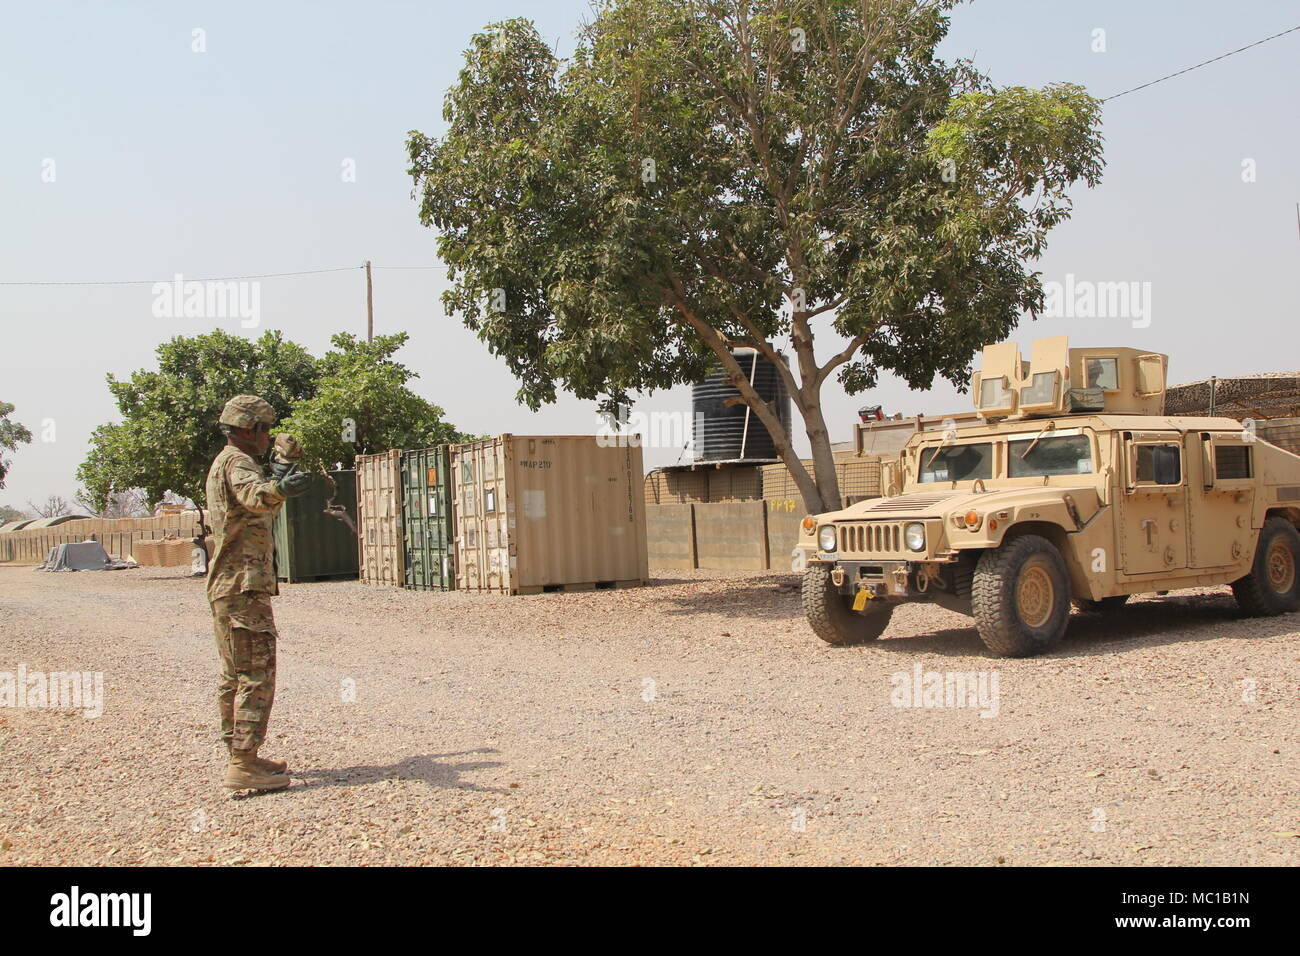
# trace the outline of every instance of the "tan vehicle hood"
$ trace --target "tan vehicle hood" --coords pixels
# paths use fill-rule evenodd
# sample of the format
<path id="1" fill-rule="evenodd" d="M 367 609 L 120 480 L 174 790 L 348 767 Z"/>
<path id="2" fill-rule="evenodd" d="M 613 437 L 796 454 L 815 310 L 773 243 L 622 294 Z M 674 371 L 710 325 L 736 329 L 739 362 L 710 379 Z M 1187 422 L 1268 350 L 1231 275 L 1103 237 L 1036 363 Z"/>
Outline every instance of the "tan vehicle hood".
<path id="1" fill-rule="evenodd" d="M 1099 505 L 1096 486 L 1091 485 L 1071 486 L 1053 485 L 989 490 L 985 492 L 973 492 L 969 490 L 916 492 L 880 499 L 870 499 L 856 504 L 838 514 L 837 520 L 935 518 L 971 510 L 979 511 L 1021 509 L 1037 504 L 1060 503 L 1065 495 L 1070 495 L 1082 512 L 1082 518 L 1086 521 Z"/>

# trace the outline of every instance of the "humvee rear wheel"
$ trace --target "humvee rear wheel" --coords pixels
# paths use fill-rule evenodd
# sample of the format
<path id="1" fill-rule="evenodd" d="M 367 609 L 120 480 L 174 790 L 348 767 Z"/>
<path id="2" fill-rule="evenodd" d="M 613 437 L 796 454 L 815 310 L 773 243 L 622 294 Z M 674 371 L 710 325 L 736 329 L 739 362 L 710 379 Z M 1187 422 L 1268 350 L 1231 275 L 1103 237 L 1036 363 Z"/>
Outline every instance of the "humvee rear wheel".
<path id="1" fill-rule="evenodd" d="M 1057 645 L 1065 633 L 1070 607 L 1069 581 L 1063 559 L 1052 543 L 1037 535 L 1024 535 L 1013 539 L 982 555 L 976 567 L 972 590 L 972 610 L 981 638 L 991 652 L 998 656 L 1019 657 L 1041 653 Z"/>
<path id="2" fill-rule="evenodd" d="M 1091 613 L 1105 613 L 1114 611 L 1124 607 L 1131 595 L 1117 595 L 1096 600 L 1081 598 L 1075 599 L 1073 603 L 1081 611 Z"/>
<path id="3" fill-rule="evenodd" d="M 1300 610 L 1300 534 L 1290 522 L 1280 517 L 1271 517 L 1265 523 L 1260 535 L 1251 573 L 1232 584 L 1233 593 L 1240 607 L 1252 616 L 1270 616 Z"/>
<path id="4" fill-rule="evenodd" d="M 831 565 L 819 563 L 807 567 L 802 580 L 802 602 L 808 621 L 818 637 L 830 644 L 843 646 L 863 643 L 877 639 L 887 626 L 892 615 L 893 605 L 883 600 L 870 600 L 862 612 L 852 611 L 852 599 L 838 591 L 830 578 Z"/>

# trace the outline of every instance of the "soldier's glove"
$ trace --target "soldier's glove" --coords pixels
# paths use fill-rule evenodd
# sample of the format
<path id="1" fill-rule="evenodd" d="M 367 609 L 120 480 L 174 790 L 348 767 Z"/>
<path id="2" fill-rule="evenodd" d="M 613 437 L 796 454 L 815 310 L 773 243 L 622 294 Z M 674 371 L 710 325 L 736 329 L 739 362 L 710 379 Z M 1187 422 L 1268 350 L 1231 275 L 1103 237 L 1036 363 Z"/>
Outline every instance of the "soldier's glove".
<path id="1" fill-rule="evenodd" d="M 312 482 L 312 475 L 296 472 L 281 479 L 277 482 L 277 489 L 281 495 L 287 498 L 297 497 L 305 493 L 310 489 Z"/>
<path id="2" fill-rule="evenodd" d="M 282 480 L 286 477 L 297 472 L 297 464 L 293 462 L 282 461 L 273 456 L 269 466 L 269 470 L 272 476 L 278 481 Z"/>

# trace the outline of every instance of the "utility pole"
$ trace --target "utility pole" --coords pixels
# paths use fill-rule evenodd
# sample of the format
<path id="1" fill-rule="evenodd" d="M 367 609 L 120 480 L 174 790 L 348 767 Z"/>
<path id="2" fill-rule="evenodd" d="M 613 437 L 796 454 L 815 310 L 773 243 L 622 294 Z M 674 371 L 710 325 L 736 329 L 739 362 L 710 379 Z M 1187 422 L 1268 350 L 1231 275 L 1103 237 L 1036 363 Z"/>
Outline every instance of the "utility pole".
<path id="1" fill-rule="evenodd" d="M 365 263 L 367 296 L 367 342 L 372 344 L 373 338 L 373 294 L 371 264 L 371 260 L 366 260 Z"/>

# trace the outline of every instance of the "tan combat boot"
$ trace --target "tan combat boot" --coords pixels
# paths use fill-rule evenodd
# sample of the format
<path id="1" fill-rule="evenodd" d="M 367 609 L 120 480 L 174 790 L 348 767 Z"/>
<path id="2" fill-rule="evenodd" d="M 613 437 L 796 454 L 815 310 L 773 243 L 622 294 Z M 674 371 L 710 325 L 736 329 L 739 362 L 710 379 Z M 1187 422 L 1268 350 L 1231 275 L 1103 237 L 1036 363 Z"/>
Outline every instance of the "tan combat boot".
<path id="1" fill-rule="evenodd" d="M 284 774 L 287 770 L 287 763 L 283 761 L 277 761 L 257 756 L 255 752 L 252 755 L 254 761 L 259 768 L 271 774 Z M 228 752 L 233 759 L 235 752 L 232 747 L 227 746 Z"/>
<path id="2" fill-rule="evenodd" d="M 285 788 L 290 785 L 290 779 L 286 774 L 269 772 L 260 765 L 255 753 L 245 752 L 232 752 L 224 782 L 226 788 L 238 790 L 258 790 L 271 791 Z"/>

